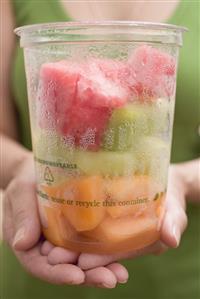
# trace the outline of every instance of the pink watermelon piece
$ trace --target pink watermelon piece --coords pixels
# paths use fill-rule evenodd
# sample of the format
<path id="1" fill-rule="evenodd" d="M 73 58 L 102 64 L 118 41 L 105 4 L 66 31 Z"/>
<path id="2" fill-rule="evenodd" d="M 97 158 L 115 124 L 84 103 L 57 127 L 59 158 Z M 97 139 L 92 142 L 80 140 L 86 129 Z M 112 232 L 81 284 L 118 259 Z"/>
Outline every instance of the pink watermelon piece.
<path id="1" fill-rule="evenodd" d="M 98 66 L 100 70 L 104 73 L 105 77 L 117 83 L 121 89 L 122 87 L 125 94 L 125 98 L 130 97 L 130 91 L 126 81 L 126 78 L 130 76 L 131 74 L 130 68 L 126 61 L 120 61 L 108 59 L 96 59 L 95 62 Z"/>
<path id="2" fill-rule="evenodd" d="M 64 114 L 60 121 L 58 130 L 61 134 L 70 139 L 72 138 L 75 145 L 79 146 L 80 148 L 92 150 L 98 150 L 99 146 L 100 146 L 102 137 L 108 123 L 111 112 L 105 107 L 96 108 L 94 107 L 87 107 L 73 106 L 70 111 L 67 118 Z"/>
<path id="3" fill-rule="evenodd" d="M 124 105 L 127 101 L 130 93 L 127 88 L 123 87 L 117 79 L 115 75 L 117 70 L 119 73 L 119 67 L 116 70 L 115 66 L 117 64 L 112 61 L 114 60 L 104 60 L 92 59 L 84 65 L 85 70 L 83 75 L 80 78 L 77 84 L 77 98 L 79 103 L 85 105 L 96 107 L 101 107 L 116 108 Z M 106 67 L 112 69 L 112 73 L 110 70 L 110 77 L 108 74 Z"/>
<path id="4" fill-rule="evenodd" d="M 37 111 L 39 122 L 40 127 L 47 129 L 52 129 L 56 127 L 58 120 L 59 122 L 60 115 L 67 113 L 67 112 L 75 102 L 77 83 L 80 76 L 75 67 L 71 64 L 68 65 L 69 68 L 63 67 L 62 63 L 46 63 L 48 64 L 43 64 L 40 70 L 40 76 L 38 92 L 37 101 L 38 99 L 38 111 Z"/>
<path id="5" fill-rule="evenodd" d="M 130 89 L 135 93 L 141 98 L 146 99 L 150 98 L 167 97 L 172 95 L 175 87 L 176 63 L 174 58 L 168 54 L 164 52 L 150 46 L 144 45 L 135 49 L 129 59 L 128 63 L 130 70 L 130 74 L 126 79 Z"/>
<path id="6" fill-rule="evenodd" d="M 106 77 L 100 68 L 98 63 L 94 61 L 87 63 L 81 64 L 64 61 L 59 62 L 43 64 L 40 71 L 40 78 L 38 92 L 38 111 L 39 127 L 46 129 L 54 129 L 64 136 L 69 135 L 73 137 L 77 146 L 83 146 L 83 140 L 88 138 L 87 134 L 95 134 L 90 145 L 89 143 L 87 149 L 97 149 L 101 142 L 101 138 L 108 122 L 111 111 L 114 107 L 118 107 L 124 105 L 128 98 L 127 90 L 121 87 L 111 78 Z"/>
<path id="7" fill-rule="evenodd" d="M 97 60 L 96 61 L 96 62 L 104 74 L 106 78 L 108 78 L 112 80 L 118 84 L 123 89 L 126 94 L 127 95 L 123 98 L 126 99 L 125 103 L 128 101 L 132 101 L 138 99 L 138 92 L 135 88 L 136 85 L 137 87 L 137 82 L 134 76 L 132 68 L 132 64 L 130 67 L 130 64 L 126 61 L 118 61 L 109 59 L 99 60 L 101 59 Z"/>
<path id="8" fill-rule="evenodd" d="M 85 62 L 80 63 L 69 61 L 63 61 L 52 63 L 46 63 L 41 66 L 37 99 L 37 114 L 39 126 L 44 129 L 55 130 L 65 137 L 69 137 L 74 139 L 76 146 L 85 147 L 92 150 L 97 150 L 100 145 L 104 131 L 107 126 L 112 110 L 125 105 L 128 101 L 137 100 L 148 100 L 154 98 L 171 96 L 174 91 L 176 66 L 174 58 L 166 53 L 150 46 L 143 45 L 135 49 L 127 61 L 118 61 L 110 59 L 91 59 Z"/>

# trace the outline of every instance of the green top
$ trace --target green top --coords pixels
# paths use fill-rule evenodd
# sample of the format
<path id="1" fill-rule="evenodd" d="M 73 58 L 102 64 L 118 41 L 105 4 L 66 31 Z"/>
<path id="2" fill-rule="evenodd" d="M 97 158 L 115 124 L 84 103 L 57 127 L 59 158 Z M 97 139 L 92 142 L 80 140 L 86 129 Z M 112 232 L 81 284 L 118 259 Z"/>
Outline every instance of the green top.
<path id="1" fill-rule="evenodd" d="M 130 275 L 129 281 L 125 286 L 121 285 L 112 291 L 100 289 L 50 285 L 26 274 L 11 252 L 4 247 L 3 254 L 3 283 L 2 287 L 3 295 L 2 299 L 61 299 L 68 298 L 72 299 L 81 298 L 92 299 L 105 298 L 142 299 L 197 299 L 200 295 L 199 275 L 200 247 L 198 242 L 199 230 L 198 222 L 200 214 L 200 208 L 190 205 L 188 209 L 189 219 L 189 227 L 184 235 L 180 248 L 175 250 L 170 250 L 165 254 L 159 257 L 149 256 L 126 262 Z M 192 1 L 190 2 L 182 0 L 175 13 L 169 21 L 171 23 L 188 27 L 190 31 L 184 35 L 184 46 L 180 54 L 180 61 L 178 77 L 176 110 L 175 117 L 174 136 L 172 154 L 172 161 L 177 162 L 190 159 L 197 157 L 200 150 L 200 146 L 198 138 L 198 126 L 200 125 L 199 104 L 200 100 L 198 86 L 199 81 L 198 72 L 198 55 L 200 52 L 198 41 L 200 32 L 198 27 L 199 5 L 199 1 Z M 31 0 L 27 1 L 13 1 L 13 5 L 17 26 L 36 23 L 62 21 L 70 20 L 57 0 L 45 1 Z M 19 48 L 19 41 L 16 47 L 15 58 L 13 62 L 12 83 L 12 90 L 19 115 L 19 123 L 21 131 L 22 143 L 29 148 L 31 147 L 29 125 L 26 86 L 22 49 Z"/>

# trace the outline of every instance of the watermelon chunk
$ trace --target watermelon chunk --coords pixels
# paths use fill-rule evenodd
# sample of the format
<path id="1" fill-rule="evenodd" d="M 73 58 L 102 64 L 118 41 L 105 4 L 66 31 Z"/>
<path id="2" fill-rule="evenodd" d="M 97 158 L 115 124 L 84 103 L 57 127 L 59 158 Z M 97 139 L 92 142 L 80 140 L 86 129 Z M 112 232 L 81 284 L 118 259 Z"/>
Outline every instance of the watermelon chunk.
<path id="1" fill-rule="evenodd" d="M 93 59 L 84 64 L 84 74 L 80 78 L 77 84 L 77 100 L 79 104 L 81 104 L 96 107 L 102 107 L 115 108 L 123 106 L 127 101 L 130 93 L 120 80 L 120 73 L 125 64 L 116 61 L 110 60 L 103 60 Z"/>
<path id="2" fill-rule="evenodd" d="M 121 106 L 126 102 L 128 97 L 127 90 L 119 85 L 111 78 L 106 77 L 97 61 L 93 61 L 80 64 L 73 62 L 64 61 L 52 63 L 43 64 L 40 71 L 40 77 L 37 101 L 38 99 L 37 112 L 38 123 L 41 128 L 55 130 L 63 136 L 74 138 L 75 145 L 92 150 L 97 150 L 100 144 L 102 136 L 110 115 L 112 108 Z"/>
<path id="3" fill-rule="evenodd" d="M 46 129 L 55 129 L 56 126 L 61 116 L 65 115 L 74 103 L 75 101 L 77 82 L 80 76 L 80 75 L 76 67 L 70 62 L 67 67 L 60 63 L 46 63 L 41 66 L 37 100 L 37 116 L 39 120 L 39 127 Z"/>
<path id="4" fill-rule="evenodd" d="M 173 57 L 153 47 L 144 45 L 137 48 L 132 54 L 126 62 L 119 61 L 108 59 L 91 59 L 80 63 L 69 61 L 63 61 L 43 64 L 40 71 L 40 75 L 37 99 L 37 116 L 39 128 L 57 131 L 60 135 L 74 140 L 75 146 L 91 150 L 98 150 L 102 141 L 105 129 L 106 128 L 111 114 L 114 109 L 124 107 L 128 101 L 137 99 L 144 100 L 161 97 L 167 97 L 172 95 L 174 91 L 175 81 L 175 61 Z"/>
<path id="5" fill-rule="evenodd" d="M 74 144 L 79 146 L 81 148 L 85 149 L 96 150 L 99 148 L 104 130 L 110 115 L 110 110 L 104 107 L 99 108 L 83 107 L 77 105 L 72 107 L 68 113 L 68 117 L 62 115 L 59 120 L 59 124 L 58 131 L 63 135 L 69 138 L 70 137 L 74 139 Z"/>
<path id="6" fill-rule="evenodd" d="M 173 95 L 175 86 L 176 63 L 174 58 L 170 55 L 164 52 L 150 46 L 144 45 L 135 49 L 129 59 L 128 64 L 130 68 L 130 75 L 126 79 L 129 86 L 131 90 L 135 93 L 141 98 L 146 99 L 150 98 L 167 97 Z"/>

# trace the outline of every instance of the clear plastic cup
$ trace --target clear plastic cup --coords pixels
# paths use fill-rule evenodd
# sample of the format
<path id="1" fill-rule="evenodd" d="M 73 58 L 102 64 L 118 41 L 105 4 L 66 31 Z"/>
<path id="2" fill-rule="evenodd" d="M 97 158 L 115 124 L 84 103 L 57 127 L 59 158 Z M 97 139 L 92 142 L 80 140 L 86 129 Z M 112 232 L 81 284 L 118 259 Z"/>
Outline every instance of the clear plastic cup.
<path id="1" fill-rule="evenodd" d="M 177 64 L 179 48 L 182 44 L 182 35 L 184 28 L 165 24 L 130 22 L 99 22 L 93 23 L 85 22 L 55 23 L 26 26 L 15 29 L 16 34 L 20 36 L 20 42 L 24 52 L 33 146 L 37 179 L 37 193 L 41 220 L 45 237 L 54 244 L 77 251 L 100 253 L 123 252 L 141 248 L 151 244 L 160 238 L 160 230 L 164 211 L 172 135 L 176 82 Z"/>

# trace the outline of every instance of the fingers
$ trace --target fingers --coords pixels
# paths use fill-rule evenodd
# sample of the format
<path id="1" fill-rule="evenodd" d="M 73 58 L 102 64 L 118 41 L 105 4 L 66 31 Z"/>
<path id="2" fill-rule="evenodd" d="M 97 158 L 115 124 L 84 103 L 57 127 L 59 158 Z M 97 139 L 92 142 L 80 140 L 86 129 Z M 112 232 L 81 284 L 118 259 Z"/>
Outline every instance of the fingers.
<path id="1" fill-rule="evenodd" d="M 55 265 L 50 265 L 47 256 L 42 256 L 40 253 L 39 245 L 25 252 L 18 251 L 16 254 L 22 264 L 28 272 L 37 277 L 50 283 L 61 285 L 65 284 L 70 285 L 79 285 L 81 284 L 89 286 L 93 286 L 103 288 L 113 288 L 116 286 L 117 282 L 121 283 L 125 283 L 128 278 L 128 273 L 125 267 L 117 263 L 110 264 L 106 267 L 97 267 L 97 268 L 85 271 L 85 274 L 78 266 L 71 264 L 67 263 L 63 263 Z M 49 255 L 54 251 L 63 248 L 54 247 Z M 50 244 L 46 243 L 45 246 L 50 248 Z M 69 252 L 72 257 L 73 252 Z"/>
<path id="2" fill-rule="evenodd" d="M 128 279 L 128 272 L 124 266 L 118 263 L 111 263 L 113 264 L 109 264 L 106 268 L 111 271 L 101 270 L 105 267 L 97 267 L 94 272 L 94 273 L 88 272 L 86 270 L 86 280 L 85 285 L 86 285 L 109 288 L 113 287 L 117 284 L 116 283 L 114 279 L 114 283 L 110 283 L 110 275 L 113 277 L 110 273 L 110 271 L 113 273 L 118 283 L 126 283 Z M 47 261 L 50 265 L 67 264 L 71 263 L 73 264 L 77 263 L 78 258 L 79 254 L 76 253 L 66 249 L 59 247 L 54 247 L 50 242 L 46 241 L 42 244 L 40 252 L 41 251 L 42 254 L 47 254 Z M 106 274 L 106 276 L 102 281 L 102 277 L 99 275 L 102 274 L 102 271 L 110 274 Z M 91 278 L 92 273 L 96 275 L 95 280 L 93 277 Z M 107 279 L 108 277 L 108 281 L 107 283 Z M 99 273 L 100 270 L 100 274 Z"/>
<path id="3" fill-rule="evenodd" d="M 14 233 L 13 237 L 10 241 L 16 250 L 26 250 L 31 248 L 35 244 L 36 244 L 39 239 L 41 231 L 37 205 L 37 201 L 35 193 L 35 185 L 26 181 L 22 179 L 14 179 L 8 188 L 6 193 L 7 199 L 10 203 L 12 218 L 14 225 L 13 229 Z"/>
<path id="4" fill-rule="evenodd" d="M 171 170 L 170 172 L 168 188 L 167 196 L 166 201 L 166 211 L 161 229 L 161 240 L 168 246 L 174 248 L 178 247 L 180 242 L 181 236 L 185 229 L 187 225 L 187 217 L 185 211 L 185 200 L 184 191 L 178 178 L 178 174 Z"/>
<path id="5" fill-rule="evenodd" d="M 54 247 L 49 253 L 47 259 L 49 264 L 53 265 L 60 264 L 69 263 L 73 263 L 75 264 L 77 262 L 79 254 L 75 252 L 73 252 L 69 250 L 59 247 Z"/>
<path id="6" fill-rule="evenodd" d="M 97 268 L 85 271 L 85 284 L 89 286 L 94 286 L 102 288 L 113 288 L 115 287 L 117 283 L 117 279 L 113 272 L 110 270 L 104 267 L 99 267 Z"/>
<path id="7" fill-rule="evenodd" d="M 81 269 L 86 270 L 94 268 L 101 266 L 107 265 L 112 262 L 117 260 L 118 255 L 100 255 L 96 254 L 82 253 L 79 257 L 78 261 L 78 265 Z"/>
<path id="8" fill-rule="evenodd" d="M 132 251 L 130 252 L 118 253 L 106 255 L 93 254 L 85 253 L 81 253 L 78 260 L 78 265 L 81 269 L 85 270 L 90 269 L 101 266 L 104 266 L 117 261 L 120 260 L 134 258 L 144 255 L 148 253 L 153 253 L 154 249 L 158 249 L 160 245 L 157 245 L 157 242 L 156 244 L 152 244 L 152 245 L 141 249 Z"/>
<path id="9" fill-rule="evenodd" d="M 78 258 L 79 254 L 76 252 L 71 251 L 67 249 L 61 247 L 57 247 L 52 244 L 48 241 L 46 240 L 42 245 L 40 250 L 41 254 L 47 256 L 47 260 L 49 264 L 54 265 L 58 264 L 73 263 L 73 264 L 77 263 Z"/>
<path id="10" fill-rule="evenodd" d="M 127 269 L 122 265 L 118 263 L 113 263 L 109 265 L 106 268 L 112 271 L 116 278 L 118 283 L 126 283 L 128 280 L 129 275 Z"/>
<path id="11" fill-rule="evenodd" d="M 83 283 L 85 279 L 85 275 L 83 271 L 78 267 L 74 265 L 70 264 L 63 264 L 53 265 L 53 266 L 48 263 L 47 257 L 40 254 L 39 246 L 32 249 L 25 252 L 17 252 L 17 256 L 22 264 L 28 272 L 37 277 L 50 283 L 61 285 L 64 284 L 74 285 L 78 285 Z"/>
<path id="12" fill-rule="evenodd" d="M 11 207 L 10 202 L 9 202 L 5 192 L 3 195 L 3 240 L 7 242 L 10 245 L 12 245 L 13 229 L 13 222 L 12 218 Z"/>
<path id="13" fill-rule="evenodd" d="M 166 252 L 168 250 L 168 246 L 167 246 L 161 241 L 157 241 L 156 244 L 155 244 L 151 246 L 149 246 L 153 248 L 149 249 L 149 253 L 154 255 L 158 255 L 157 256 L 162 254 Z"/>
<path id="14" fill-rule="evenodd" d="M 105 267 L 99 267 L 85 271 L 85 284 L 89 286 L 94 286 L 102 288 L 107 288 L 111 289 L 116 287 L 117 283 L 126 283 L 128 279 L 128 272 L 124 266 L 118 263 L 113 263 Z"/>
<path id="15" fill-rule="evenodd" d="M 174 204 L 173 207 L 169 208 L 164 218 L 163 223 L 161 230 L 161 240 L 168 246 L 173 248 L 177 248 L 179 245 L 182 233 L 183 233 L 187 225 L 187 217 L 185 212 L 178 204 Z"/>
<path id="16" fill-rule="evenodd" d="M 136 258 L 144 255 L 151 254 L 156 254 L 158 255 L 167 250 L 167 248 L 162 242 L 158 241 L 151 245 L 141 249 L 135 250 L 130 252 L 111 254 L 113 255 L 101 255 L 95 254 L 81 253 L 78 260 L 78 265 L 81 269 L 86 270 L 101 266 L 105 266 L 111 263 L 115 262 L 119 260 L 130 259 Z"/>
<path id="17" fill-rule="evenodd" d="M 182 209 L 178 210 L 178 208 L 174 206 L 172 213 L 168 212 L 167 212 L 165 217 L 163 223 L 161 231 L 161 240 L 169 247 L 176 248 L 179 246 L 181 237 L 187 225 L 187 218 L 186 214 Z"/>
<path id="18" fill-rule="evenodd" d="M 42 255 L 47 256 L 55 246 L 48 241 L 47 240 L 45 241 L 44 242 L 41 246 L 41 249 L 40 250 Z"/>

